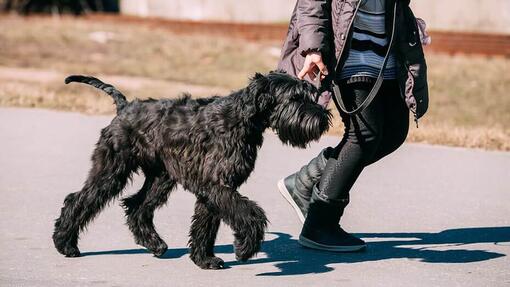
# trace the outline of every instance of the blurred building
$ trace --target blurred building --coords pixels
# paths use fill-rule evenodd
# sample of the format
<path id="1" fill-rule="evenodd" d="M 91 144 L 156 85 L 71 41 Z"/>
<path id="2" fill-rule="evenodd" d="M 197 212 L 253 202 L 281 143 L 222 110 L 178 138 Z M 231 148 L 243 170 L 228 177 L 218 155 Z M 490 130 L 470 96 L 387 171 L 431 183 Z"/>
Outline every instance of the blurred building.
<path id="1" fill-rule="evenodd" d="M 229 0 L 121 0 L 121 12 L 125 14 L 143 16 L 156 17 L 160 17 L 179 20 L 210 21 L 253 23 L 263 23 L 288 22 L 295 4 L 295 0 L 261 0 L 251 1 Z"/>
<path id="2" fill-rule="evenodd" d="M 471 32 L 506 34 L 510 35 L 510 0 L 415 0 L 411 0 L 414 12 L 418 16 L 426 20 L 429 25 L 430 29 L 438 31 Z"/>
<path id="3" fill-rule="evenodd" d="M 140 16 L 159 17 L 180 20 L 209 21 L 252 23 L 287 23 L 297 0 L 264 0 L 250 1 L 228 0 L 121 0 L 121 13 Z M 412 5 L 417 16 L 424 18 L 433 30 L 468 32 L 486 32 L 502 34 L 510 34 L 510 0 L 412 0 Z"/>

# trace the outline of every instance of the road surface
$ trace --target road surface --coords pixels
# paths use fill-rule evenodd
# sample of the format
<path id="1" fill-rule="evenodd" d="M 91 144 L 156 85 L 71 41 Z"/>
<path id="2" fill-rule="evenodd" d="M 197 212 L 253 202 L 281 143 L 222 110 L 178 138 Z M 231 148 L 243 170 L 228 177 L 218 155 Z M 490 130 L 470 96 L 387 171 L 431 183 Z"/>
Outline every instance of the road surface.
<path id="1" fill-rule="evenodd" d="M 187 234 L 193 209 L 193 196 L 180 189 L 172 194 L 168 204 L 157 212 L 155 220 L 158 231 L 170 246 L 163 259 L 157 259 L 135 244 L 125 222 L 117 200 L 95 220 L 81 237 L 80 248 L 84 256 L 80 258 L 65 258 L 56 252 L 51 241 L 52 226 L 66 194 L 80 189 L 90 166 L 89 158 L 100 131 L 111 120 L 111 116 L 96 116 L 32 109 L 0 108 L 0 286 L 289 286 L 510 286 L 510 153 L 427 146 L 419 144 L 406 144 L 400 150 L 366 169 L 354 187 L 351 204 L 342 220 L 343 227 L 369 241 L 369 247 L 365 253 L 337 254 L 303 249 L 296 241 L 301 226 L 297 218 L 276 189 L 276 183 L 279 178 L 297 169 L 325 146 L 336 144 L 338 138 L 326 137 L 306 150 L 295 149 L 282 145 L 273 134 L 268 132 L 254 172 L 240 192 L 259 203 L 266 211 L 271 222 L 261 254 L 246 263 L 236 262 L 232 250 L 233 237 L 229 228 L 222 225 L 216 245 L 217 254 L 225 260 L 228 269 L 217 271 L 199 270 L 187 256 Z M 136 177 L 133 183 L 123 195 L 134 193 L 141 185 L 142 177 Z"/>

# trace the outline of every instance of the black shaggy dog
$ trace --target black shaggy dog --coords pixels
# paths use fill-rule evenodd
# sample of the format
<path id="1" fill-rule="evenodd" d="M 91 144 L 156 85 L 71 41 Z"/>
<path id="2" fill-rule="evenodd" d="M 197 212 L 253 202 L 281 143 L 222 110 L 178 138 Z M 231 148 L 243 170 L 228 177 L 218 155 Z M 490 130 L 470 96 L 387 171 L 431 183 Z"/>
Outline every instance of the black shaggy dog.
<path id="1" fill-rule="evenodd" d="M 76 82 L 86 83 L 102 90 L 112 96 L 117 107 L 117 115 L 102 132 L 92 156 L 92 167 L 82 190 L 68 195 L 65 199 L 60 217 L 56 220 L 53 238 L 56 249 L 70 258 L 81 255 L 77 245 L 80 231 L 113 199 L 119 196 L 133 172 L 142 171 L 146 178 L 143 186 L 139 192 L 123 200 L 129 228 L 133 232 L 136 243 L 144 246 L 156 256 L 161 256 L 167 249 L 167 244 L 160 238 L 153 224 L 154 211 L 165 203 L 177 183 L 197 197 L 190 233 L 190 255 L 195 264 L 204 269 L 218 269 L 223 267 L 223 260 L 214 256 L 213 248 L 221 219 L 233 229 L 235 237 L 235 253 L 238 260 L 245 261 L 259 251 L 267 223 L 264 211 L 254 202 L 239 194 L 238 187 L 245 182 L 254 168 L 258 150 L 263 143 L 263 132 L 268 128 L 274 129 L 282 142 L 293 146 L 304 147 L 310 142 L 318 139 L 329 127 L 330 112 L 314 102 L 318 90 L 312 85 L 281 72 L 272 72 L 266 75 L 256 74 L 247 87 L 224 97 L 193 99 L 188 95 L 176 100 L 135 100 L 130 102 L 115 88 L 95 78 L 82 76 L 69 76 L 65 83 Z"/>

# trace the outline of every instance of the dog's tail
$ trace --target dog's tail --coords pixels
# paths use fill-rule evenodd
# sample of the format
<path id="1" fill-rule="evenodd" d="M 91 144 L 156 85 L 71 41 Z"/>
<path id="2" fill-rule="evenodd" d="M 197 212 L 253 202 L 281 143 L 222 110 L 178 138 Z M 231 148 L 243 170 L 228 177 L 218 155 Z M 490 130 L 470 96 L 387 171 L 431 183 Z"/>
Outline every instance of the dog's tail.
<path id="1" fill-rule="evenodd" d="M 65 79 L 65 83 L 68 84 L 72 82 L 78 82 L 88 84 L 93 86 L 105 92 L 111 96 L 114 100 L 115 104 L 117 108 L 117 115 L 128 103 L 126 97 L 118 90 L 114 86 L 107 84 L 96 78 L 87 76 L 77 75 L 71 75 Z"/>

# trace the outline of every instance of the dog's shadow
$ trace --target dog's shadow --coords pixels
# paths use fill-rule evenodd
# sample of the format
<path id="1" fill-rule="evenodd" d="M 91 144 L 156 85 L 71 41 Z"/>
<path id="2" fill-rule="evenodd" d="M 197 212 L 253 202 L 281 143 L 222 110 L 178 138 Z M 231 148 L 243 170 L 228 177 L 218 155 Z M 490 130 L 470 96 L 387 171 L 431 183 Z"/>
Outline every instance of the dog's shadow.
<path id="1" fill-rule="evenodd" d="M 507 254 L 497 253 L 492 251 L 458 248 L 464 245 L 482 243 L 491 243 L 497 245 L 510 243 L 510 227 L 481 227 L 476 228 L 449 229 L 438 233 L 365 233 L 356 235 L 369 241 L 368 249 L 364 252 L 350 253 L 337 253 L 317 251 L 301 247 L 298 242 L 287 233 L 270 232 L 275 238 L 264 242 L 261 252 L 265 254 L 264 258 L 254 258 L 245 263 L 241 263 L 236 261 L 226 262 L 227 266 L 273 263 L 280 271 L 259 274 L 256 276 L 270 276 L 297 275 L 328 272 L 335 269 L 328 265 L 338 263 L 356 263 L 392 259 L 415 259 L 427 263 L 468 263 L 489 260 L 505 256 Z M 149 253 L 144 249 L 130 249 L 82 253 L 83 256 L 122 254 L 132 254 Z M 162 259 L 173 259 L 182 257 L 188 253 L 188 248 L 180 248 L 176 249 L 170 249 L 163 255 Z M 220 245 L 215 247 L 215 253 L 233 253 L 233 245 Z"/>

